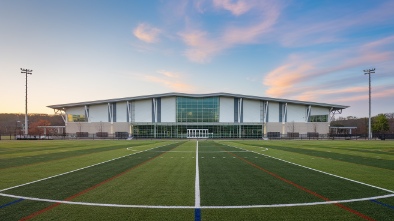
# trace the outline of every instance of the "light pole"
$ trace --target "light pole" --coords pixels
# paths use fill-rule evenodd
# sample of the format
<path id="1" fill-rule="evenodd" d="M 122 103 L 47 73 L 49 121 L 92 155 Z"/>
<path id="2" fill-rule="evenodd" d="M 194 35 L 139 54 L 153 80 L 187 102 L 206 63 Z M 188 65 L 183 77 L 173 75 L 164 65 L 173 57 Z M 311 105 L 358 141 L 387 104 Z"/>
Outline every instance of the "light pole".
<path id="1" fill-rule="evenodd" d="M 371 74 L 374 73 L 375 73 L 375 68 L 371 68 L 373 69 L 368 69 L 364 70 L 364 74 L 366 75 L 367 73 L 369 76 L 369 116 L 368 135 L 368 139 L 370 140 L 372 139 L 371 126 Z"/>
<path id="2" fill-rule="evenodd" d="M 32 74 L 32 70 L 19 68 L 21 69 L 21 73 L 26 74 L 26 78 L 25 93 L 25 131 L 24 133 L 26 137 L 28 134 L 28 120 L 27 103 L 27 75 L 30 74 L 30 75 Z"/>

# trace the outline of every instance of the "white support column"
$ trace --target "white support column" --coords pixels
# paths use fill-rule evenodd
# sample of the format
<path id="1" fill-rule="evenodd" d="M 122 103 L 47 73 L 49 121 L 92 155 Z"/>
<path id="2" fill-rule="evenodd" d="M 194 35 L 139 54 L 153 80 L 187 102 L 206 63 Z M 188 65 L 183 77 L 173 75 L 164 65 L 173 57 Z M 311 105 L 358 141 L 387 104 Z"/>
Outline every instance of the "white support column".
<path id="1" fill-rule="evenodd" d="M 243 98 L 239 98 L 238 101 L 238 123 L 241 123 L 242 112 Z"/>
<path id="2" fill-rule="evenodd" d="M 307 109 L 307 113 L 306 116 L 307 114 L 306 118 L 306 122 L 309 122 L 309 120 L 311 113 L 311 105 L 309 105 Z"/>
<path id="3" fill-rule="evenodd" d="M 89 106 L 85 105 L 85 115 L 89 123 L 90 121 L 90 117 L 89 114 L 90 116 L 89 111 Z"/>
<path id="4" fill-rule="evenodd" d="M 156 124 L 157 122 L 157 99 L 156 98 L 152 98 L 153 105 L 154 119 L 153 119 Z"/>
<path id="5" fill-rule="evenodd" d="M 283 123 L 287 122 L 287 104 L 286 102 L 283 106 L 283 110 L 284 108 L 282 115 L 282 121 Z"/>
<path id="6" fill-rule="evenodd" d="M 127 108 L 128 118 L 128 122 L 131 123 L 132 121 L 132 119 L 131 114 L 132 116 L 131 107 L 131 102 L 127 101 L 127 106 L 126 104 Z"/>
<path id="7" fill-rule="evenodd" d="M 132 102 L 131 105 L 131 122 L 135 122 L 135 102 Z"/>
<path id="8" fill-rule="evenodd" d="M 282 104 L 282 109 L 283 107 L 282 112 L 282 134 L 285 134 L 286 132 L 285 123 L 286 125 L 287 118 L 286 120 L 287 116 L 287 103 L 283 103 L 285 104 Z"/>
<path id="9" fill-rule="evenodd" d="M 269 103 L 267 100 L 266 103 L 264 113 L 264 123 L 267 123 L 268 121 L 268 113 Z"/>
<path id="10" fill-rule="evenodd" d="M 110 117 L 109 122 L 113 123 L 113 105 L 110 103 L 108 103 L 108 107 L 109 119 Z"/>
<path id="11" fill-rule="evenodd" d="M 267 101 L 265 102 L 264 111 L 264 116 L 263 125 L 264 123 L 263 129 L 264 137 L 268 136 L 267 135 L 267 130 L 268 114 L 269 102 Z"/>

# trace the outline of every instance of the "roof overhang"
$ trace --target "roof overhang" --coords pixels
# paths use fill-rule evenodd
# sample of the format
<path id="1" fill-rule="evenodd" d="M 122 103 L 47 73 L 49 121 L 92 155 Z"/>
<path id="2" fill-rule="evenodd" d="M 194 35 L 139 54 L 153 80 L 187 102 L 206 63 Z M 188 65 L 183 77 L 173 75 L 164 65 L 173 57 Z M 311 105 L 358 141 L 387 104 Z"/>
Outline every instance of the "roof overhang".
<path id="1" fill-rule="evenodd" d="M 216 97 L 214 96 L 223 97 L 235 97 L 240 98 L 257 100 L 278 102 L 285 103 L 291 103 L 304 105 L 319 106 L 332 108 L 332 110 L 339 110 L 344 109 L 350 107 L 348 106 L 333 104 L 315 102 L 301 101 L 297 100 L 281 99 L 277 98 L 263 97 L 248 95 L 237 94 L 218 92 L 220 93 L 198 94 L 191 94 L 172 92 L 173 93 L 168 93 L 148 95 L 129 97 L 111 99 L 82 102 L 63 104 L 52 105 L 46 106 L 53 109 L 65 109 L 70 107 L 74 107 L 91 105 L 109 103 L 122 102 L 140 100 L 153 98 L 164 97 L 193 97 L 197 98 L 202 97 Z"/>

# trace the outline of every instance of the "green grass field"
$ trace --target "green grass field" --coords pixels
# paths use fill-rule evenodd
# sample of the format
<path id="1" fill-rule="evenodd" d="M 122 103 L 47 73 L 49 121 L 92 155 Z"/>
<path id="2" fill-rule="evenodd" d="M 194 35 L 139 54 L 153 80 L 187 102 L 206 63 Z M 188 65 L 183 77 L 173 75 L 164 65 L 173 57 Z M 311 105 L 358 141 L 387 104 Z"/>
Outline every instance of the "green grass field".
<path id="1" fill-rule="evenodd" d="M 394 141 L 251 141 L 243 140 L 221 141 L 206 141 L 168 140 L 96 141 L 13 141 L 1 140 L 0 145 L 0 220 L 394 220 Z"/>

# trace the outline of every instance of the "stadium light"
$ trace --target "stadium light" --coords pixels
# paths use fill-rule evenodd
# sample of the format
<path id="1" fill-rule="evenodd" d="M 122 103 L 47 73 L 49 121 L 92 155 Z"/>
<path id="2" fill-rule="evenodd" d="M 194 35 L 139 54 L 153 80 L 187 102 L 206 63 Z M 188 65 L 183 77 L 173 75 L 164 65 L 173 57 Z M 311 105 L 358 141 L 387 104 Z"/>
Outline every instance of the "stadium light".
<path id="1" fill-rule="evenodd" d="M 371 140 L 372 139 L 371 126 L 371 74 L 374 73 L 375 73 L 375 68 L 371 68 L 373 69 L 368 69 L 364 70 L 364 74 L 366 75 L 367 73 L 369 76 L 369 117 L 368 134 L 368 140 Z"/>
<path id="2" fill-rule="evenodd" d="M 27 135 L 28 135 L 28 120 L 27 103 L 27 76 L 28 74 L 32 75 L 32 70 L 19 68 L 21 69 L 21 73 L 26 74 L 26 78 L 25 93 L 25 129 L 24 127 L 25 131 L 24 134 Z"/>

